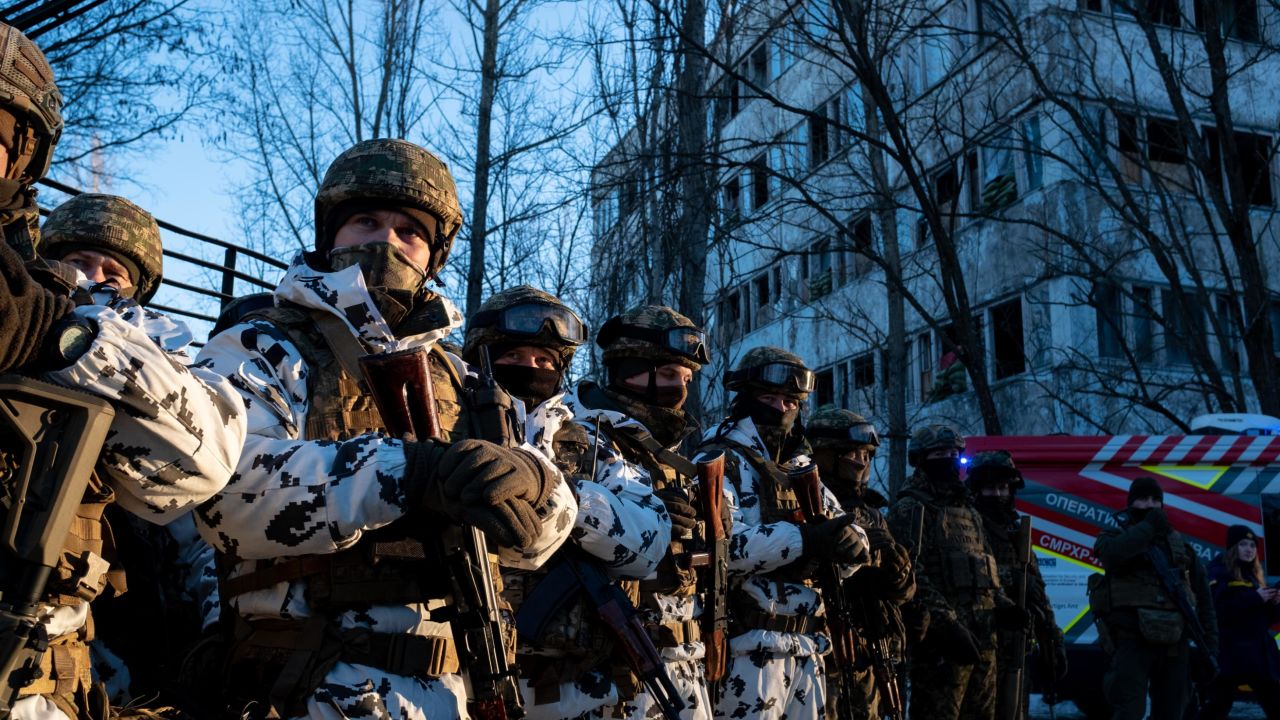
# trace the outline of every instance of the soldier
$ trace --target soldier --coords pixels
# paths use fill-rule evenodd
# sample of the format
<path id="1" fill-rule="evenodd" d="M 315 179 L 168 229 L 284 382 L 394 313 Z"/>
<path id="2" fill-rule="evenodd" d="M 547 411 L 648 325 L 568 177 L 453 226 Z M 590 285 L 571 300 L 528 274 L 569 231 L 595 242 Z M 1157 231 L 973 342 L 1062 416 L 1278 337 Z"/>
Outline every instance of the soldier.
<path id="1" fill-rule="evenodd" d="M 995 711 L 996 668 L 995 645 L 997 627 L 1021 628 L 1029 617 L 1001 591 L 995 559 L 984 535 L 982 520 L 960 478 L 960 454 L 966 445 L 960 433 L 949 425 L 935 424 L 915 430 L 908 444 L 908 458 L 915 471 L 891 507 L 888 522 L 896 537 L 913 537 L 913 527 L 922 528 L 920 546 L 915 549 L 917 593 L 906 610 L 918 619 L 913 625 L 924 629 L 923 638 L 912 637 L 910 669 L 910 717 L 924 719 L 991 718 Z"/>
<path id="2" fill-rule="evenodd" d="M 1106 573 L 1090 581 L 1089 598 L 1099 625 L 1100 640 L 1110 656 L 1110 667 L 1104 681 L 1104 692 L 1116 720 L 1140 720 L 1146 712 L 1146 697 L 1151 696 L 1151 720 L 1182 719 L 1188 697 L 1190 651 L 1188 622 L 1162 582 L 1148 553 L 1153 550 L 1162 554 L 1194 603 L 1197 617 L 1209 647 L 1200 650 L 1217 654 L 1217 625 L 1206 574 L 1193 549 L 1171 525 L 1163 507 L 1163 490 L 1153 478 L 1139 477 L 1132 482 L 1128 492 L 1127 509 L 1115 515 L 1116 525 L 1102 529 L 1093 548 Z"/>
<path id="3" fill-rule="evenodd" d="M 60 97 L 42 52 L 17 30 L 0 24 L 0 151 L 7 172 L 0 186 L 4 209 L 0 211 L 6 242 L 0 244 L 0 265 L 5 278 L 4 311 L 0 313 L 0 368 L 40 372 L 43 379 L 109 400 L 116 410 L 107 439 L 65 545 L 61 562 L 45 589 L 41 617 L 51 645 L 42 655 L 39 676 L 20 690 L 9 717 L 48 720 L 97 717 L 106 712 L 105 689 L 91 680 L 88 643 L 94 638 L 89 603 L 100 595 L 122 592 L 125 580 L 104 512 L 112 503 L 158 526 L 175 521 L 226 484 L 237 461 L 245 433 L 244 407 L 228 380 L 204 369 L 187 367 L 184 349 L 191 336 L 183 325 L 144 309 L 128 297 L 128 286 L 151 287 L 160 277 L 139 266 L 96 286 L 70 266 L 44 261 L 23 267 L 18 250 L 29 253 L 35 244 L 35 192 L 31 185 L 46 172 L 61 126 Z M 159 256 L 158 237 L 116 237 L 134 250 L 153 241 L 155 257 Z M 58 247 L 58 223 L 47 235 L 51 247 Z M 155 228 L 153 223 L 130 227 L 130 233 Z M 3 587 L 6 602 L 13 587 Z M 49 286 L 36 285 L 32 275 Z"/>
<path id="4" fill-rule="evenodd" d="M 706 653 L 698 622 L 701 608 L 697 598 L 697 572 L 681 566 L 680 559 L 693 550 L 693 529 L 697 521 L 688 494 L 680 485 L 691 481 L 686 460 L 674 451 L 697 425 L 683 407 L 693 375 L 708 361 L 703 334 L 689 319 L 668 307 L 648 305 L 635 308 L 609 319 L 596 334 L 608 377 L 604 387 L 585 381 L 564 397 L 564 404 L 589 435 L 586 467 L 599 484 L 611 489 L 633 481 L 653 489 L 654 497 L 638 498 L 645 506 L 657 506 L 671 529 L 642 538 L 645 555 L 655 551 L 660 561 L 655 572 L 629 590 L 637 605 L 685 708 L 680 716 L 686 720 L 711 718 L 711 706 L 702 662 Z M 656 717 L 661 712 L 653 695 L 631 681 L 619 689 L 624 694 L 621 715 L 632 718 Z"/>
<path id="5" fill-rule="evenodd" d="M 462 357 L 474 365 L 481 361 L 481 348 L 487 349 L 492 360 L 494 376 L 501 386 L 521 400 L 526 408 L 525 439 L 558 465 L 567 477 L 571 477 L 579 501 L 571 538 L 556 556 L 578 551 L 602 565 L 609 577 L 637 580 L 651 574 L 665 553 L 671 523 L 649 486 L 627 473 L 611 471 L 608 463 L 600 463 L 600 474 L 593 467 L 580 474 L 590 439 L 584 427 L 574 422 L 560 391 L 576 349 L 587 338 L 583 321 L 556 297 L 525 285 L 492 295 L 469 320 Z M 541 638 L 519 637 L 517 660 L 529 720 L 602 716 L 621 701 L 610 658 L 622 650 L 612 647 L 593 607 L 580 597 L 547 621 L 531 621 L 549 626 Z M 505 591 L 517 614 L 535 612 L 537 607 L 523 605 L 545 578 L 545 567 L 531 572 L 504 572 Z M 544 588 L 542 592 L 559 593 L 557 588 Z M 568 591 L 580 596 L 580 590 L 572 587 Z"/>
<path id="6" fill-rule="evenodd" d="M 798 419 L 801 403 L 813 388 L 814 375 L 799 357 L 775 346 L 749 349 L 735 370 L 725 374 L 725 387 L 734 394 L 728 419 L 706 434 L 701 451 L 726 450 L 726 484 L 733 521 L 729 567 L 734 589 L 730 614 L 734 622 L 726 678 L 716 709 L 716 717 L 821 718 L 827 710 L 823 655 L 829 651 L 831 641 L 824 633 L 823 602 L 816 590 L 807 585 L 809 560 L 838 563 L 852 570 L 868 561 L 868 537 L 843 512 L 832 494 L 824 489 L 824 508 L 829 519 L 818 524 L 803 523 L 796 494 L 786 476 L 787 471 L 809 465 L 809 448 Z"/>
<path id="7" fill-rule="evenodd" d="M 870 464 L 880 443 L 875 427 L 863 417 L 850 411 L 828 406 L 815 413 L 806 427 L 806 434 L 813 448 L 813 456 L 824 482 L 837 498 L 842 508 L 867 535 L 875 566 L 860 568 L 845 584 L 845 594 L 860 607 L 855 624 L 856 637 L 854 682 L 849 687 L 850 695 L 842 705 L 836 694 L 840 683 L 834 682 L 835 674 L 828 671 L 828 717 L 836 707 L 848 708 L 856 720 L 884 717 L 891 714 L 890 699 L 883 696 L 879 688 L 896 680 L 899 692 L 903 684 L 897 677 L 896 666 L 905 653 L 905 640 L 900 607 L 915 595 L 915 583 L 908 550 L 895 540 L 880 509 L 887 505 L 887 499 L 869 486 Z M 879 650 L 871 645 L 880 641 L 889 652 L 879 661 L 874 657 Z"/>
<path id="8" fill-rule="evenodd" d="M 440 347 L 440 341 L 462 323 L 457 308 L 427 287 L 444 265 L 462 218 L 452 177 L 438 157 L 403 139 L 363 141 L 339 155 L 326 172 L 316 199 L 316 250 L 297 259 L 274 292 L 276 306 L 258 311 L 208 342 L 200 361 L 232 378 L 248 406 L 251 431 L 236 475 L 225 491 L 200 508 L 197 521 L 202 534 L 229 562 L 219 593 L 234 612 L 235 635 L 227 684 L 229 696 L 266 703 L 281 715 L 317 718 L 464 717 L 465 691 L 448 617 L 449 573 L 436 562 L 437 543 L 419 535 L 421 525 L 445 518 L 484 530 L 505 566 L 535 569 L 558 548 L 570 531 L 577 504 L 559 472 L 526 444 L 513 449 L 467 436 L 475 418 L 465 396 L 475 379 L 470 366 Z M 424 348 L 444 440 L 389 438 L 354 358 L 360 354 Z"/>
<path id="9" fill-rule="evenodd" d="M 974 498 L 974 504 L 983 517 L 985 535 L 996 559 L 1000 581 L 1007 593 L 1012 593 L 1024 569 L 1018 561 L 1015 543 L 1018 533 L 1019 515 L 1014 506 L 1016 493 L 1026 485 L 1008 452 L 1003 450 L 976 453 L 967 464 L 966 482 Z M 1033 554 L 1026 566 L 1026 608 L 1031 616 L 1031 623 L 1025 630 L 1039 643 L 1041 656 L 1051 656 L 1050 666 L 1055 674 L 1049 682 L 1060 680 L 1066 674 L 1067 660 L 1063 638 L 1047 595 L 1038 564 Z M 1025 658 L 1017 657 L 1017 653 L 1031 645 L 1015 647 L 1011 632 L 998 632 L 998 671 L 1001 677 L 1013 668 L 1025 666 Z M 1029 700 L 1029 684 L 1023 679 L 1020 717 L 1026 717 Z M 1000 697 L 996 700 L 998 705 L 1013 704 L 1013 699 Z M 999 687 L 1004 688 L 1007 684 L 1000 682 Z"/>

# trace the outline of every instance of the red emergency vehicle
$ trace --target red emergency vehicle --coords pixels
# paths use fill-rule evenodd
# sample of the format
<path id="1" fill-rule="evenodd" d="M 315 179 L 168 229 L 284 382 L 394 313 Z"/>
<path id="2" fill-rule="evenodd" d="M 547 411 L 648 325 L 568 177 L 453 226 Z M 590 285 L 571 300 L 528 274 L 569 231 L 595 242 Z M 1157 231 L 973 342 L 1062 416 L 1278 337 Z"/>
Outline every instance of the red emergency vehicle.
<path id="1" fill-rule="evenodd" d="M 1087 600 L 1087 577 L 1102 570 L 1091 549 L 1101 528 L 1115 525 L 1113 514 L 1125 508 L 1129 484 L 1140 475 L 1157 479 L 1165 494 L 1164 506 L 1174 527 L 1184 535 L 1205 565 L 1223 549 L 1227 528 L 1233 524 L 1247 525 L 1263 539 L 1259 549 L 1269 576 L 1280 575 L 1280 549 L 1268 553 L 1271 537 L 1280 543 L 1280 437 L 1272 435 L 1129 435 L 1121 436 L 983 436 L 967 438 L 966 457 L 985 450 L 1009 450 L 1025 478 L 1026 487 L 1017 494 L 1017 510 L 1033 518 L 1033 546 L 1057 620 L 1068 643 L 1070 674 L 1056 689 L 1058 696 L 1073 701 L 1089 717 L 1110 717 L 1100 688 L 1106 660 L 1097 641 L 1097 630 Z"/>

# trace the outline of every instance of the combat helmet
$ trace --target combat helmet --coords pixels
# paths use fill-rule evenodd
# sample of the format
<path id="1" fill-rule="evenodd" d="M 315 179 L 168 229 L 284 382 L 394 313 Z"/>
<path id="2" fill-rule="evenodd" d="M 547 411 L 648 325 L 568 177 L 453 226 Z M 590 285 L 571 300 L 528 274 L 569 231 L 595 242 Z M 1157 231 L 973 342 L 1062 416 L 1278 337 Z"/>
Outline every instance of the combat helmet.
<path id="1" fill-rule="evenodd" d="M 875 426 L 862 416 L 851 411 L 828 405 L 815 412 L 806 426 L 806 436 L 814 449 L 830 448 L 839 452 L 846 452 L 851 448 L 857 446 L 868 446 L 873 455 L 880 442 Z"/>
<path id="2" fill-rule="evenodd" d="M 334 225 L 341 206 L 350 202 L 381 204 L 413 213 L 420 212 L 435 218 L 438 224 L 436 236 L 432 241 L 431 265 L 426 270 L 427 277 L 435 277 L 443 267 L 463 220 L 454 181 L 446 164 L 432 153 L 408 141 L 397 139 L 375 139 L 361 142 L 340 154 L 327 169 L 315 200 L 316 251 L 322 258 L 328 256 L 337 229 Z"/>
<path id="3" fill-rule="evenodd" d="M 736 369 L 724 372 L 723 384 L 728 390 L 739 392 L 750 389 L 760 392 L 777 392 L 793 395 L 803 400 L 814 388 L 815 376 L 800 357 L 784 349 L 773 346 L 760 346 L 747 351 L 738 364 Z"/>
<path id="4" fill-rule="evenodd" d="M 559 357 L 559 369 L 563 372 L 569 365 L 577 349 L 586 339 L 586 329 L 581 319 L 557 297 L 526 284 L 498 292 L 488 298 L 468 320 L 462 355 L 469 363 L 478 364 L 481 346 L 503 345 L 527 345 L 546 348 Z"/>
<path id="5" fill-rule="evenodd" d="M 603 360 L 607 365 L 618 360 L 634 358 L 653 361 L 658 364 L 677 363 L 696 371 L 710 361 L 705 344 L 705 333 L 688 318 L 667 306 L 645 305 L 627 311 L 608 320 L 597 334 L 596 342 L 603 352 Z"/>
<path id="6" fill-rule="evenodd" d="M 1026 485 L 1021 473 L 1014 463 L 1010 453 L 1006 450 L 982 451 L 974 455 L 967 464 L 966 481 L 972 491 L 976 491 L 983 485 L 989 482 L 1008 481 L 1011 490 L 1020 490 Z"/>
<path id="7" fill-rule="evenodd" d="M 77 250 L 89 250 L 106 253 L 119 260 L 131 271 L 136 287 L 134 297 L 143 305 L 155 294 L 161 282 L 163 269 L 161 237 L 156 220 L 145 210 L 126 199 L 112 195 L 85 193 L 71 198 L 50 212 L 42 228 L 41 252 L 47 257 L 57 259 Z"/>
<path id="8" fill-rule="evenodd" d="M 12 114 L 16 121 L 15 127 L 5 129 L 11 134 L 10 157 L 22 186 L 30 185 L 47 173 L 54 149 L 63 130 L 62 97 L 56 85 L 53 71 L 42 51 L 19 30 L 0 22 L 0 108 Z"/>
<path id="9" fill-rule="evenodd" d="M 939 423 L 925 426 L 914 431 L 908 443 L 908 460 L 912 466 L 920 466 L 927 455 L 932 450 L 953 448 L 963 451 L 965 444 L 963 436 L 956 428 L 948 424 Z"/>

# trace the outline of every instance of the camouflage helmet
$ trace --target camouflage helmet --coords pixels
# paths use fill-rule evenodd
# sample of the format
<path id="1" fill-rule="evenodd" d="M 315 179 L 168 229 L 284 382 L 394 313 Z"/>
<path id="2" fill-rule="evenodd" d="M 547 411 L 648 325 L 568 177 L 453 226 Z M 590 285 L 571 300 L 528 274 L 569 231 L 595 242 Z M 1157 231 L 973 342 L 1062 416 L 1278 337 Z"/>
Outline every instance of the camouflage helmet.
<path id="1" fill-rule="evenodd" d="M 868 446 L 873 455 L 880 442 L 875 427 L 864 417 L 851 411 L 827 405 L 815 412 L 806 425 L 805 435 L 814 449 L 831 448 L 841 453 L 858 446 Z"/>
<path id="2" fill-rule="evenodd" d="M 151 299 L 161 283 L 163 270 L 162 243 L 157 222 L 148 212 L 126 199 L 112 195 L 84 193 L 71 198 L 51 211 L 42 228 L 41 253 L 46 257 L 58 259 L 76 250 L 88 250 L 106 253 L 121 261 L 131 271 L 136 289 L 134 296 L 142 305 Z"/>
<path id="3" fill-rule="evenodd" d="M 577 349 L 585 340 L 585 327 L 580 318 L 557 297 L 528 285 L 522 285 L 497 292 L 488 298 L 468 320 L 462 354 L 465 360 L 476 365 L 480 358 L 480 348 L 500 343 L 519 346 L 526 345 L 549 349 L 559 357 L 559 370 L 566 370 Z"/>
<path id="4" fill-rule="evenodd" d="M 954 448 L 961 451 L 965 448 L 965 442 L 962 434 L 953 426 L 946 424 L 931 424 L 918 429 L 913 432 L 908 444 L 908 460 L 914 466 L 919 466 L 923 461 L 928 453 L 933 450 Z"/>
<path id="5" fill-rule="evenodd" d="M 28 185 L 41 178 L 47 173 L 55 146 L 63 130 L 62 97 L 56 85 L 53 71 L 42 51 L 19 30 L 6 24 L 0 23 L 0 107 L 12 114 L 18 122 L 13 134 L 14 141 L 9 153 L 11 162 L 22 160 L 23 171 L 18 176 Z M 26 132 L 25 137 L 19 137 L 19 132 Z"/>
<path id="6" fill-rule="evenodd" d="M 970 488 L 976 491 L 979 486 L 988 482 L 1007 480 L 1013 490 L 1024 488 L 1025 482 L 1021 473 L 1016 467 L 1010 453 L 1004 450 L 978 452 L 967 463 L 966 481 Z"/>
<path id="7" fill-rule="evenodd" d="M 751 389 L 761 392 L 782 392 L 804 398 L 814 389 L 815 375 L 799 356 L 782 348 L 771 346 L 760 346 L 747 351 L 739 362 L 736 369 L 724 373 L 723 384 L 727 389 L 737 392 Z"/>
<path id="8" fill-rule="evenodd" d="M 337 229 L 330 226 L 338 209 L 348 202 L 371 202 L 426 213 L 438 221 L 436 237 L 430 240 L 432 247 L 431 267 L 426 268 L 428 277 L 436 276 L 443 266 L 463 220 L 454 181 L 446 164 L 432 153 L 408 141 L 397 139 L 376 139 L 361 142 L 340 154 L 326 171 L 315 200 L 316 251 L 327 258 Z"/>
<path id="9" fill-rule="evenodd" d="M 651 360 L 661 364 L 677 363 L 696 371 L 710 361 L 705 345 L 705 334 L 690 319 L 669 307 L 656 305 L 644 305 L 627 311 L 608 320 L 597 333 L 596 343 L 603 351 L 603 361 L 607 364 L 612 361 L 627 358 Z"/>

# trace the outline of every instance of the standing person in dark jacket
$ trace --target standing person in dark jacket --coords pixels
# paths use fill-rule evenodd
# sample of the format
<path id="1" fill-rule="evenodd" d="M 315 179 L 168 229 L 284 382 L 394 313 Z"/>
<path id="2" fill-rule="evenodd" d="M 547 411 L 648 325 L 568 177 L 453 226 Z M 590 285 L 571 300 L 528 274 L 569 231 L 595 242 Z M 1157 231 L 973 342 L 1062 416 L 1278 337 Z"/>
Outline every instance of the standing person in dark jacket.
<path id="1" fill-rule="evenodd" d="M 1220 674 L 1209 689 L 1208 700 L 1201 713 L 1203 720 L 1214 720 L 1228 717 L 1239 685 L 1249 685 L 1269 720 L 1280 718 L 1280 652 L 1269 628 L 1280 620 L 1280 590 L 1267 586 L 1257 551 L 1257 540 L 1253 531 L 1240 524 L 1228 528 L 1225 552 L 1210 563 L 1208 571 L 1220 637 Z"/>
<path id="2" fill-rule="evenodd" d="M 1146 714 L 1146 697 L 1151 696 L 1151 720 L 1181 720 L 1187 703 L 1189 682 L 1190 632 L 1176 602 L 1167 593 L 1147 553 L 1153 547 L 1163 554 L 1194 604 L 1210 653 L 1217 652 L 1217 628 L 1204 568 L 1183 536 L 1173 529 L 1163 507 L 1163 490 L 1153 478 L 1141 477 L 1131 482 L 1126 510 L 1115 515 L 1116 525 L 1102 530 L 1093 548 L 1105 571 L 1099 582 L 1091 580 L 1089 598 L 1097 618 L 1102 645 L 1110 656 L 1110 668 L 1105 677 L 1104 693 L 1113 710 L 1113 720 L 1141 720 Z"/>

